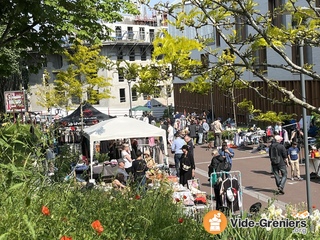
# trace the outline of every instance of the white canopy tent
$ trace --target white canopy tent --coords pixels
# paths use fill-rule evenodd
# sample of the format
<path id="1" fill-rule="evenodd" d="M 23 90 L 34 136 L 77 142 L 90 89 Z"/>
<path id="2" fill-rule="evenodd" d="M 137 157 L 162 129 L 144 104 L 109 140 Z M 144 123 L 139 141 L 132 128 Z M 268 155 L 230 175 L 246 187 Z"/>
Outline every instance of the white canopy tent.
<path id="1" fill-rule="evenodd" d="M 156 137 L 162 137 L 164 146 L 164 151 L 165 156 L 168 156 L 167 145 L 166 132 L 165 130 L 147 123 L 143 121 L 132 118 L 126 117 L 119 117 L 111 119 L 99 123 L 90 127 L 84 129 L 83 137 L 89 139 L 90 145 L 90 160 L 91 166 L 93 162 L 93 156 L 94 142 L 99 141 L 119 139 L 137 138 Z M 92 167 L 91 168 L 91 180 L 93 175 Z"/>

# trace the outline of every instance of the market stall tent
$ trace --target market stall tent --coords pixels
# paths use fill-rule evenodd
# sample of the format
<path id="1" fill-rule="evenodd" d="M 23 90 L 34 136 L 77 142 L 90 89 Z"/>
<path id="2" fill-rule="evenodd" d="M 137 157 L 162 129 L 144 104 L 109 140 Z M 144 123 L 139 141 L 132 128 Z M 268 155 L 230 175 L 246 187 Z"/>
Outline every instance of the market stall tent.
<path id="1" fill-rule="evenodd" d="M 84 125 L 92 125 L 102 121 L 107 120 L 111 118 L 116 118 L 113 116 L 111 116 L 103 113 L 98 110 L 88 103 L 84 103 L 86 104 L 82 105 L 83 119 Z M 81 106 L 79 106 L 76 110 L 69 115 L 59 120 L 60 123 L 64 126 L 69 126 L 67 127 L 76 126 L 80 126 L 81 124 Z"/>
<path id="2" fill-rule="evenodd" d="M 164 146 L 164 152 L 165 156 L 168 156 L 167 146 L 166 131 L 158 127 L 152 125 L 143 121 L 132 118 L 126 117 L 119 117 L 103 121 L 90 127 L 84 129 L 83 136 L 89 140 L 90 144 L 90 161 L 92 165 L 93 160 L 93 156 L 94 142 L 99 141 L 111 140 L 118 139 L 139 138 L 154 137 L 162 137 Z M 92 177 L 92 171 L 91 173 L 91 179 Z"/>

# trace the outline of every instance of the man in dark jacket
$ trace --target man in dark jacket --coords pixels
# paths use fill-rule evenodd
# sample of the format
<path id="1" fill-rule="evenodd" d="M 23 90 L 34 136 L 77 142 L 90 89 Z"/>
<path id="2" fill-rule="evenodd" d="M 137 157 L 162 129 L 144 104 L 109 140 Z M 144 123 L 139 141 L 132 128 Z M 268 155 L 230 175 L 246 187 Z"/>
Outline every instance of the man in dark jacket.
<path id="1" fill-rule="evenodd" d="M 272 169 L 273 173 L 275 177 L 276 185 L 278 188 L 277 194 L 284 194 L 283 190 L 287 179 L 287 166 L 289 166 L 288 161 L 286 148 L 279 142 L 281 142 L 283 138 L 281 136 L 277 135 L 274 137 L 275 141 L 275 142 L 270 145 L 269 152 L 269 156 L 271 161 Z M 277 153 L 280 158 L 280 159 L 279 163 L 276 163 L 272 162 L 271 157 L 273 149 L 273 148 L 277 148 Z M 281 172 L 281 177 L 280 175 Z"/>

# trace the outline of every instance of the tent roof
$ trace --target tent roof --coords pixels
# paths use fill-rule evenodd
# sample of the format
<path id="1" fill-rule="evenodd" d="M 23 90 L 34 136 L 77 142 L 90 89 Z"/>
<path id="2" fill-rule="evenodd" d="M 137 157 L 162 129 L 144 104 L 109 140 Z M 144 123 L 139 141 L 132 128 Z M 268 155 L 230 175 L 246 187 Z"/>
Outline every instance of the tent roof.
<path id="1" fill-rule="evenodd" d="M 116 139 L 129 138 L 140 138 L 162 136 L 166 136 L 165 130 L 158 127 L 152 125 L 143 121 L 132 118 L 126 117 L 119 117 L 108 120 L 104 121 L 90 127 L 84 129 L 84 137 L 90 140 L 90 142 Z"/>
<path id="2" fill-rule="evenodd" d="M 114 117 L 103 113 L 98 110 L 88 103 L 84 103 L 86 104 L 82 105 L 83 116 L 84 122 L 95 120 L 101 121 L 109 119 Z M 68 126 L 77 125 L 81 122 L 81 110 L 80 105 L 76 110 L 69 115 L 59 120 L 61 122 L 67 122 L 68 124 Z"/>

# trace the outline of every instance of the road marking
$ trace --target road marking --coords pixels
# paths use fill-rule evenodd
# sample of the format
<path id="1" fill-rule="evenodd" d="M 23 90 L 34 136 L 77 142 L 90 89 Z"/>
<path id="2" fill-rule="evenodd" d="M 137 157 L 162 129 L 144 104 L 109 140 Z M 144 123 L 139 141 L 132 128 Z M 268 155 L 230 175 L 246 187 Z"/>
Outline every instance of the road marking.
<path id="1" fill-rule="evenodd" d="M 273 202 L 275 206 L 281 208 L 282 210 L 286 210 L 286 207 L 287 203 L 277 200 L 274 199 L 274 197 L 270 197 L 264 194 L 257 192 L 246 187 L 242 186 L 242 191 L 243 193 L 248 195 L 259 200 L 267 203 L 272 202 Z M 205 177 L 208 178 L 208 173 L 205 171 L 201 169 L 196 169 L 195 172 L 200 175 Z"/>
<path id="2" fill-rule="evenodd" d="M 250 156 L 248 157 L 234 158 L 231 160 L 239 160 L 248 159 L 257 158 L 257 156 Z M 199 164 L 209 164 L 211 161 L 212 160 L 205 162 L 196 162 L 197 166 Z M 266 154 L 262 155 L 259 155 L 259 157 L 269 156 Z"/>
<path id="3" fill-rule="evenodd" d="M 296 182 L 289 182 L 286 184 L 288 184 L 292 185 L 298 183 Z"/>

